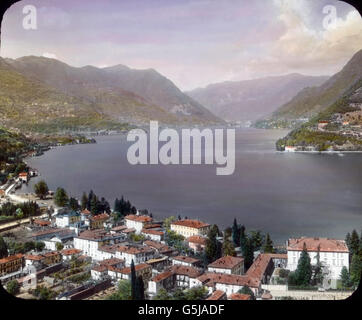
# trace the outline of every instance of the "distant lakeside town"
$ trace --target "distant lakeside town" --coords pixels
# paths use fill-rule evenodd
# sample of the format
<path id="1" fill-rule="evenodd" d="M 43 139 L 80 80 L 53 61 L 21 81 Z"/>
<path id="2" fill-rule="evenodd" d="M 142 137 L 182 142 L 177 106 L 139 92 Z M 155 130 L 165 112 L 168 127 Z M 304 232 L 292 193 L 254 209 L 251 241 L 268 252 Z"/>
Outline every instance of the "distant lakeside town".
<path id="1" fill-rule="evenodd" d="M 102 197 L 98 196 L 92 191 L 83 194 L 81 199 L 69 198 L 66 190 L 59 188 L 54 192 L 50 191 L 45 181 L 39 181 L 34 187 L 34 193 L 25 195 L 6 192 L 1 192 L 0 223 L 0 282 L 10 293 L 24 299 L 89 300 L 305 300 L 343 299 L 352 295 L 359 283 L 362 271 L 362 236 L 355 229 L 343 239 L 322 238 L 318 236 L 286 239 L 286 245 L 275 246 L 270 235 L 260 230 L 249 230 L 235 219 L 226 230 L 220 230 L 218 226 L 187 217 L 173 216 L 160 220 L 147 210 L 139 210 L 121 195 L 112 206 Z M 14 177 L 15 183 L 25 183 L 38 172 L 28 168 Z"/>

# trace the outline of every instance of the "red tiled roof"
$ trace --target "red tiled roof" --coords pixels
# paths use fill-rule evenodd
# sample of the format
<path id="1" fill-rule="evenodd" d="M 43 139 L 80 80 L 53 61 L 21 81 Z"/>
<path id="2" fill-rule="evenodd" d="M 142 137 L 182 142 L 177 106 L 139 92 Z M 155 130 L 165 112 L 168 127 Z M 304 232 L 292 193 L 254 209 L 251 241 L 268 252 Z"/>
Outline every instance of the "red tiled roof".
<path id="1" fill-rule="evenodd" d="M 213 292 L 211 296 L 206 299 L 207 300 L 223 300 L 221 299 L 225 298 L 226 294 L 225 292 L 220 290 L 217 290 Z"/>
<path id="2" fill-rule="evenodd" d="M 151 217 L 147 216 L 128 215 L 124 218 L 127 220 L 130 220 L 140 222 L 146 223 L 148 222 L 152 222 L 153 219 Z"/>
<path id="3" fill-rule="evenodd" d="M 187 242 L 192 243 L 194 243 L 202 245 L 206 245 L 206 238 L 196 235 L 194 236 L 190 236 L 192 237 L 187 238 Z"/>
<path id="4" fill-rule="evenodd" d="M 99 262 L 100 265 L 108 266 L 112 266 L 121 264 L 125 263 L 123 262 L 125 261 L 117 258 L 109 258 L 111 259 L 106 259 L 102 261 Z"/>
<path id="5" fill-rule="evenodd" d="M 13 255 L 0 259 L 0 264 L 2 264 L 14 261 L 20 259 L 21 259 L 25 256 L 22 254 L 15 254 L 17 255 Z"/>
<path id="6" fill-rule="evenodd" d="M 49 221 L 44 220 L 40 219 L 36 219 L 34 220 L 34 224 L 36 224 L 42 226 L 47 226 L 51 224 L 51 222 Z"/>
<path id="7" fill-rule="evenodd" d="M 146 247 L 140 247 L 126 246 L 122 245 L 117 247 L 116 250 L 122 252 L 129 254 L 133 254 L 134 255 L 144 253 L 150 253 L 154 251 L 152 248 Z"/>
<path id="8" fill-rule="evenodd" d="M 231 294 L 229 297 L 230 300 L 250 300 L 251 298 L 251 296 L 246 294 L 234 293 L 235 294 Z"/>
<path id="9" fill-rule="evenodd" d="M 198 229 L 207 227 L 211 226 L 209 224 L 202 222 L 198 220 L 184 219 L 186 220 L 182 220 L 176 221 L 171 223 L 171 225 L 176 225 L 181 226 Z"/>
<path id="10" fill-rule="evenodd" d="M 259 254 L 258 256 L 250 267 L 246 273 L 248 276 L 256 279 L 261 280 L 271 260 L 272 256 L 269 254 Z"/>
<path id="11" fill-rule="evenodd" d="M 86 210 L 82 210 L 81 213 L 81 214 L 86 215 L 90 215 L 91 213 L 89 210 L 85 209 Z"/>
<path id="12" fill-rule="evenodd" d="M 236 275 L 230 274 L 212 273 L 208 272 L 201 275 L 198 279 L 199 281 L 205 285 L 215 286 L 213 285 L 217 283 L 232 285 L 246 286 L 251 287 L 258 288 L 260 284 L 260 281 L 247 275 Z"/>
<path id="13" fill-rule="evenodd" d="M 90 220 L 96 221 L 105 220 L 109 219 L 110 216 L 106 213 L 104 213 L 90 217 Z"/>
<path id="14" fill-rule="evenodd" d="M 190 257 L 184 256 L 177 256 L 172 258 L 173 260 L 185 262 L 190 264 L 194 264 L 200 262 L 200 260 Z"/>
<path id="15" fill-rule="evenodd" d="M 61 251 L 62 254 L 67 256 L 68 255 L 73 255 L 78 254 L 82 252 L 82 250 L 70 248 L 71 249 L 65 249 Z"/>
<path id="16" fill-rule="evenodd" d="M 93 267 L 92 270 L 99 272 L 103 272 L 107 271 L 107 266 L 103 265 L 97 265 Z"/>
<path id="17" fill-rule="evenodd" d="M 145 234 L 149 234 L 163 236 L 164 234 L 164 232 L 162 231 L 147 229 L 142 229 L 142 231 L 141 232 Z"/>
<path id="18" fill-rule="evenodd" d="M 151 269 L 153 268 L 149 265 L 145 263 L 141 263 L 143 264 L 139 264 L 135 265 L 135 270 L 136 272 L 142 270 L 147 269 L 147 268 Z M 127 268 L 118 269 L 120 273 L 126 274 L 130 274 L 131 272 L 131 268 L 129 267 L 125 267 Z"/>
<path id="19" fill-rule="evenodd" d="M 208 265 L 208 267 L 214 268 L 231 269 L 235 267 L 240 264 L 242 264 L 244 260 L 243 258 L 228 256 L 224 256 L 219 259 Z"/>
<path id="20" fill-rule="evenodd" d="M 111 231 L 116 231 L 114 232 L 121 231 L 127 229 L 127 226 L 123 225 L 119 226 L 117 226 L 112 228 Z"/>
<path id="21" fill-rule="evenodd" d="M 318 246 L 321 252 L 343 252 L 348 253 L 349 251 L 345 241 L 341 240 L 332 239 L 326 238 L 307 238 L 303 237 L 298 239 L 289 239 L 288 244 L 288 251 L 302 251 L 305 242 L 308 251 L 318 251 Z"/>
<path id="22" fill-rule="evenodd" d="M 152 281 L 157 283 L 169 278 L 173 276 L 174 274 L 174 273 L 170 271 L 166 271 L 164 272 L 163 272 L 153 277 L 151 280 Z"/>
<path id="23" fill-rule="evenodd" d="M 202 272 L 199 269 L 192 267 L 180 265 L 173 265 L 169 270 L 173 273 L 177 275 L 185 275 L 191 278 L 196 278 L 201 275 Z"/>

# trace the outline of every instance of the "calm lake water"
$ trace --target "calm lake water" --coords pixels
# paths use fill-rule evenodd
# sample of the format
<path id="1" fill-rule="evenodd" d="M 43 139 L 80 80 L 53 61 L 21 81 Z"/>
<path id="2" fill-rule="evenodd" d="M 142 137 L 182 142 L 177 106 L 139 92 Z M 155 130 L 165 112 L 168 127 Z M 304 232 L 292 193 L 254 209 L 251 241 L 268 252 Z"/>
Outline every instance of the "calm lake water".
<path id="1" fill-rule="evenodd" d="M 80 198 L 83 191 L 88 192 L 91 188 L 99 196 L 103 196 L 113 205 L 115 198 L 123 195 L 139 209 L 147 208 L 157 219 L 178 214 L 192 218 L 197 218 L 224 228 L 232 224 L 234 217 L 249 229 L 259 229 L 270 233 L 275 243 L 283 243 L 291 236 L 315 236 L 334 237 L 344 239 L 346 234 L 354 229 L 360 230 L 362 226 L 362 154 L 348 154 L 342 157 L 335 154 L 287 154 L 275 152 L 275 141 L 287 133 L 283 131 L 274 131 L 251 129 L 239 129 L 236 135 L 236 170 L 233 176 L 216 176 L 215 166 L 163 166 L 159 165 L 133 166 L 129 165 L 126 156 L 129 145 L 124 136 L 97 137 L 97 144 L 60 147 L 52 150 L 40 157 L 27 160 L 30 166 L 39 170 L 42 177 L 33 180 L 20 192 L 33 191 L 33 185 L 41 178 L 47 182 L 51 190 L 55 190 L 58 186 L 64 187 L 70 195 Z"/>

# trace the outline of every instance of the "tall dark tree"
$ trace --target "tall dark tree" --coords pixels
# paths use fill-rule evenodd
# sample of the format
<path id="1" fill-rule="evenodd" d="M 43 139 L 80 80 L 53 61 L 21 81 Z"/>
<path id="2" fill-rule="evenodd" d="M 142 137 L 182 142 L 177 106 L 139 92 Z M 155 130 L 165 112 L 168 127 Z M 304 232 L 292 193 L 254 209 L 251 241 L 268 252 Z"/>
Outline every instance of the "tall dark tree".
<path id="1" fill-rule="evenodd" d="M 244 248 L 243 252 L 244 262 L 245 271 L 247 271 L 253 263 L 254 259 L 254 251 L 253 242 L 251 238 L 250 237 L 246 237 Z"/>
<path id="2" fill-rule="evenodd" d="M 3 238 L 3 237 L 0 236 L 0 259 L 2 259 L 8 256 L 8 250 L 7 245 Z"/>
<path id="3" fill-rule="evenodd" d="M 114 204 L 114 212 L 116 213 L 120 213 L 121 209 L 120 206 L 120 202 L 118 198 L 116 198 Z"/>
<path id="4" fill-rule="evenodd" d="M 131 292 L 132 300 L 136 300 L 137 296 L 137 279 L 136 274 L 135 267 L 133 259 L 132 258 L 131 267 Z"/>
<path id="5" fill-rule="evenodd" d="M 299 259 L 297 268 L 295 272 L 295 278 L 297 285 L 303 286 L 307 286 L 310 285 L 312 274 L 312 269 L 310 257 L 307 251 L 307 248 L 305 243 L 304 242 L 303 249 L 303 250 Z"/>
<path id="6" fill-rule="evenodd" d="M 218 240 L 217 241 L 217 237 L 219 234 L 219 230 L 217 226 L 213 225 L 208 233 L 206 241 L 205 251 L 205 255 L 207 263 L 210 263 L 216 260 L 221 257 L 221 246 Z"/>
<path id="7" fill-rule="evenodd" d="M 99 213 L 98 210 L 98 200 L 96 196 L 94 194 L 91 199 L 90 206 L 90 211 L 92 215 L 95 215 Z"/>
<path id="8" fill-rule="evenodd" d="M 136 278 L 136 289 L 135 293 L 136 297 L 136 300 L 145 300 L 144 289 L 144 284 L 142 276 L 140 276 Z"/>
<path id="9" fill-rule="evenodd" d="M 237 223 L 237 221 L 235 217 L 232 228 L 232 238 L 234 246 L 239 246 L 240 244 L 240 227 Z"/>
<path id="10" fill-rule="evenodd" d="M 350 269 L 350 277 L 353 284 L 353 285 L 358 286 L 359 283 L 361 279 L 362 271 L 362 258 L 361 256 L 357 254 L 353 254 Z"/>
<path id="11" fill-rule="evenodd" d="M 78 201 L 78 200 L 72 197 L 69 200 L 69 208 L 74 211 L 78 211 L 80 208 Z"/>
<path id="12" fill-rule="evenodd" d="M 245 246 L 247 241 L 246 229 L 244 225 L 242 225 L 240 229 L 240 245 L 239 243 L 242 252 L 246 251 L 245 250 Z"/>
<path id="13" fill-rule="evenodd" d="M 256 251 L 260 250 L 264 242 L 264 237 L 261 232 L 262 231 L 257 230 L 255 231 L 251 231 L 250 234 L 251 242 L 252 240 L 254 250 Z"/>
<path id="14" fill-rule="evenodd" d="M 88 195 L 87 208 L 90 212 L 91 208 L 91 203 L 93 199 L 95 196 L 94 192 L 92 191 L 94 190 L 91 190 Z"/>
<path id="15" fill-rule="evenodd" d="M 350 242 L 350 246 L 349 248 L 351 256 L 353 257 L 354 254 L 358 254 L 359 253 L 360 241 L 359 236 L 356 230 L 353 230 L 352 234 L 351 235 Z"/>
<path id="16" fill-rule="evenodd" d="M 82 196 L 81 203 L 81 209 L 83 210 L 87 209 L 88 201 L 88 197 L 84 191 Z"/>
<path id="17" fill-rule="evenodd" d="M 272 253 L 274 252 L 273 243 L 273 242 L 270 237 L 269 232 L 266 236 L 263 249 L 264 253 Z"/>

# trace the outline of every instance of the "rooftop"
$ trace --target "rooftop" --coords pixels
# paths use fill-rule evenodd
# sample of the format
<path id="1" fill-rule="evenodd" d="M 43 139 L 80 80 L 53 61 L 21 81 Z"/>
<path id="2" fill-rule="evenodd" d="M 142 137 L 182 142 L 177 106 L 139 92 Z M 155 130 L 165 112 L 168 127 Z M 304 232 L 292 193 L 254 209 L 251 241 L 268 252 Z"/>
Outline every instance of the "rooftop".
<path id="1" fill-rule="evenodd" d="M 348 253 L 349 251 L 347 246 L 344 240 L 340 240 L 325 238 L 311 238 L 304 237 L 297 239 L 288 239 L 288 251 L 302 251 L 305 243 L 308 251 L 316 251 L 325 252 L 343 252 Z"/>
<path id="2" fill-rule="evenodd" d="M 214 268 L 231 269 L 237 266 L 242 263 L 243 263 L 244 259 L 239 257 L 225 256 L 221 258 L 208 265 L 208 267 Z"/>
<path id="3" fill-rule="evenodd" d="M 198 229 L 203 228 L 209 227 L 210 225 L 206 223 L 202 222 L 198 220 L 184 219 L 185 220 L 181 220 L 173 222 L 170 224 L 173 225 L 181 226 Z"/>
<path id="4" fill-rule="evenodd" d="M 204 237 L 200 237 L 202 236 L 194 235 L 196 236 L 192 236 L 188 238 L 187 237 L 187 242 L 192 243 L 194 243 L 202 245 L 206 245 L 206 238 Z"/>
<path id="5" fill-rule="evenodd" d="M 157 235 L 162 236 L 164 235 L 164 232 L 159 230 L 146 229 L 142 229 L 142 231 L 141 232 L 145 234 Z"/>
<path id="6" fill-rule="evenodd" d="M 125 274 L 129 274 L 131 273 L 131 269 L 130 267 L 126 267 L 121 269 L 112 267 L 109 267 L 109 270 L 114 271 Z M 151 266 L 145 263 L 143 263 L 135 265 L 135 272 L 139 271 L 149 268 L 147 269 L 152 269 Z"/>
<path id="7" fill-rule="evenodd" d="M 247 286 L 251 287 L 258 288 L 260 284 L 260 281 L 247 275 L 237 275 L 229 274 L 213 273 L 207 272 L 200 276 L 198 279 L 201 283 L 205 285 L 214 286 L 214 284 L 219 283 L 229 285 Z"/>
<path id="8" fill-rule="evenodd" d="M 74 249 L 72 248 L 70 249 L 65 249 L 61 251 L 62 254 L 66 256 L 71 255 L 73 255 L 81 253 L 82 251 L 78 249 Z"/>
<path id="9" fill-rule="evenodd" d="M 230 300 L 250 300 L 251 298 L 251 296 L 246 294 L 234 293 L 235 294 L 231 294 L 229 297 Z"/>
<path id="10" fill-rule="evenodd" d="M 173 260 L 180 261 L 191 264 L 195 264 L 199 262 L 200 262 L 200 260 L 195 258 L 184 256 L 176 256 L 172 258 Z"/>
<path id="11" fill-rule="evenodd" d="M 217 290 L 213 292 L 211 296 L 206 299 L 207 300 L 223 300 L 221 299 L 225 298 L 226 294 L 225 292 L 220 290 Z"/>
<path id="12" fill-rule="evenodd" d="M 196 278 L 202 274 L 202 272 L 198 269 L 194 267 L 185 266 L 181 265 L 174 265 L 168 270 L 177 275 L 185 275 L 191 278 Z"/>
<path id="13" fill-rule="evenodd" d="M 0 264 L 6 263 L 18 260 L 19 259 L 21 259 L 25 256 L 22 254 L 18 254 L 10 256 L 0 259 Z"/>
<path id="14" fill-rule="evenodd" d="M 139 222 L 145 223 L 150 222 L 152 222 L 153 219 L 152 218 L 148 216 L 144 216 L 140 215 L 141 216 L 135 215 L 128 215 L 124 218 L 127 220 L 129 220 Z"/>

